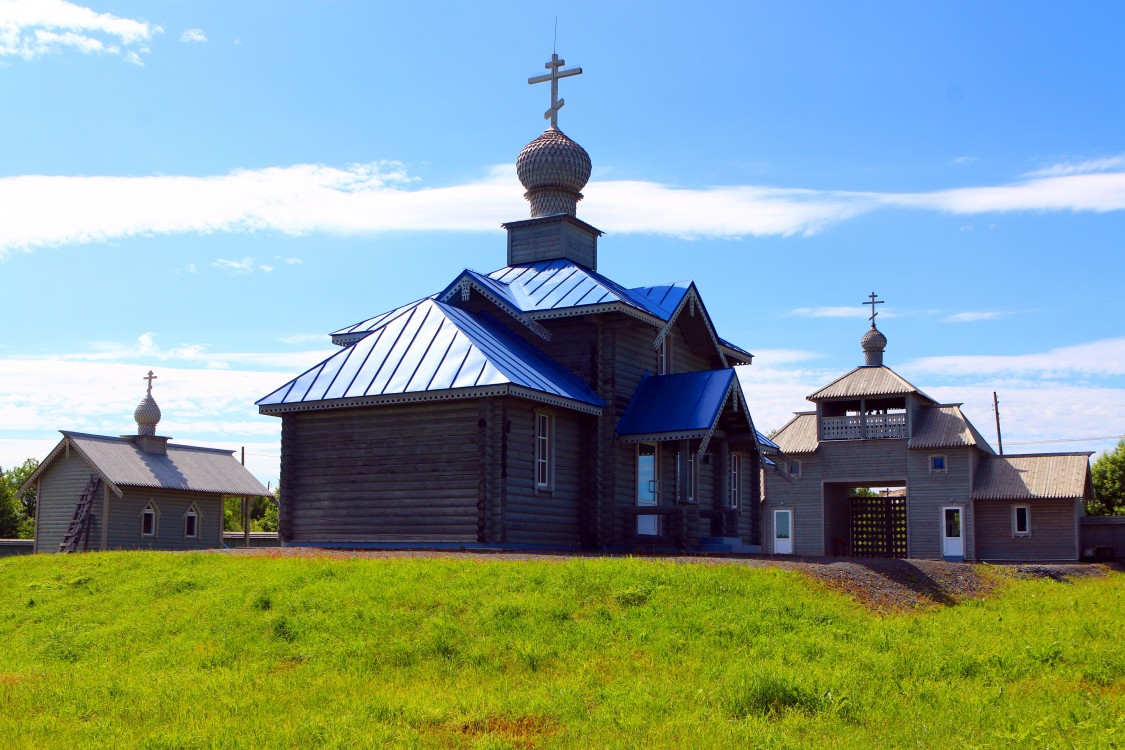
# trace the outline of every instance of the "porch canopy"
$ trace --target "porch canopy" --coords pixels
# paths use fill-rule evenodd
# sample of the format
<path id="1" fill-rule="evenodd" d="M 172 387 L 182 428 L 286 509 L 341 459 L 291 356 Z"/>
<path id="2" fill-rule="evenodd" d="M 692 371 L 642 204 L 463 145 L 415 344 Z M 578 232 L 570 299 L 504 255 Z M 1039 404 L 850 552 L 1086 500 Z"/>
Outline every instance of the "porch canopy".
<path id="1" fill-rule="evenodd" d="M 633 443 L 701 439 L 699 453 L 704 452 L 719 423 L 726 406 L 745 415 L 745 428 L 752 442 L 757 442 L 755 431 L 742 399 L 737 377 L 733 368 L 702 371 L 645 377 L 634 394 L 618 424 L 616 432 L 620 443 Z"/>

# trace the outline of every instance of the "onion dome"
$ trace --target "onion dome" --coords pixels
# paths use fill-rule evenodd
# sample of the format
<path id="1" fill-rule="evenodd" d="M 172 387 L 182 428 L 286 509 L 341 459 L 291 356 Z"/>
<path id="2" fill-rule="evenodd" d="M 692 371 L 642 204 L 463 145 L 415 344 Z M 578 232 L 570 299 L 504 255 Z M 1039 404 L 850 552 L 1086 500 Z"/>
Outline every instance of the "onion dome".
<path id="1" fill-rule="evenodd" d="M 161 410 L 151 395 L 152 385 L 152 380 L 156 378 L 150 370 L 148 376 L 148 389 L 146 395 L 135 409 L 134 416 L 138 430 L 138 435 L 156 435 L 156 426 L 162 417 Z"/>
<path id="2" fill-rule="evenodd" d="M 584 148 L 552 126 L 523 149 L 517 159 L 516 166 L 518 178 L 526 190 L 525 197 L 531 204 L 531 218 L 561 214 L 576 215 L 576 203 L 583 198 L 581 191 L 587 183 L 591 174 L 591 160 Z"/>
<path id="3" fill-rule="evenodd" d="M 884 334 L 877 329 L 874 325 L 865 333 L 861 340 L 861 346 L 864 352 L 865 358 L 865 365 L 870 366 L 883 366 L 883 354 L 887 343 L 887 339 Z"/>

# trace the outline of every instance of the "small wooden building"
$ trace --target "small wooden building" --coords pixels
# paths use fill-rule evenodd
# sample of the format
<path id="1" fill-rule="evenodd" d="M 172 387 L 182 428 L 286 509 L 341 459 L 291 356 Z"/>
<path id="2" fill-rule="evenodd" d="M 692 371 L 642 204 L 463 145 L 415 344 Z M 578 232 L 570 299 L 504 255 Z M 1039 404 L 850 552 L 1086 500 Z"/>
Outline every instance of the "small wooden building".
<path id="1" fill-rule="evenodd" d="M 777 467 L 766 475 L 766 495 L 763 511 L 764 551 L 772 554 L 835 555 L 961 560 L 1025 561 L 1078 560 L 1080 521 L 1091 492 L 1089 453 L 1016 455 L 998 456 L 956 404 L 939 404 L 882 363 L 887 339 L 876 327 L 872 314 L 872 326 L 861 341 L 866 363 L 808 396 L 817 410 L 799 413 L 773 437 L 780 453 L 770 457 Z M 853 496 L 853 489 L 883 489 L 875 496 Z"/>
<path id="2" fill-rule="evenodd" d="M 597 273 L 599 230 L 576 218 L 576 206 L 592 169 L 588 153 L 553 124 L 520 153 L 516 169 L 532 207 L 530 219 L 507 223 L 507 264 L 488 274 L 465 269 L 437 293 L 331 334 L 342 350 L 258 401 L 260 412 L 282 418 L 281 484 L 285 487 L 279 531 L 284 544 L 333 546 L 513 546 L 758 550 L 760 444 L 732 366 L 751 363 L 751 354 L 719 337 L 696 286 L 691 281 L 628 288 Z M 547 64 L 556 75 L 561 60 Z"/>
<path id="3" fill-rule="evenodd" d="M 186 550 L 223 547 L 224 496 L 256 497 L 270 494 L 235 458 L 232 451 L 169 443 L 171 438 L 155 435 L 161 413 L 151 394 L 151 371 L 147 394 L 135 411 L 138 434 L 116 437 L 62 431 L 63 438 L 23 485 L 36 487 L 37 495 L 35 551 L 42 552 L 126 549 Z"/>

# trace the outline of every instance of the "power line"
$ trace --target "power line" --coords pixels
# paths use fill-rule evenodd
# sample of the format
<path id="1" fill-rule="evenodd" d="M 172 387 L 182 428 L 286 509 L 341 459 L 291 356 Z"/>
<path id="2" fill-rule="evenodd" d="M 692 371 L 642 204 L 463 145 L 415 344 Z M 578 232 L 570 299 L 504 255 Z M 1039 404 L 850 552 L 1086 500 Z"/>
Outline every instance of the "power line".
<path id="1" fill-rule="evenodd" d="M 1008 445 L 1029 445 L 1058 443 L 1085 442 L 1108 440 L 1116 440 L 1122 438 L 1119 434 L 1109 436 L 1100 436 L 1069 438 L 1063 438 L 1047 440 L 1017 441 L 1011 441 Z"/>

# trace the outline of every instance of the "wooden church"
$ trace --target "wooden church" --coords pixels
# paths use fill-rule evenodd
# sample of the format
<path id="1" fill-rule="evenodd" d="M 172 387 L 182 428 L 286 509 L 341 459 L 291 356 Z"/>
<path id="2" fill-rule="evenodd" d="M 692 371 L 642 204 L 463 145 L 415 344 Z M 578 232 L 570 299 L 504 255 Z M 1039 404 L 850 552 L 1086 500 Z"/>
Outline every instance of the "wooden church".
<path id="1" fill-rule="evenodd" d="M 234 457 L 233 451 L 172 443 L 170 438 L 155 433 L 162 414 L 152 395 L 152 381 L 156 378 L 150 370 L 146 395 L 133 412 L 138 433 L 118 437 L 62 431 L 63 438 L 20 488 L 36 487 L 35 552 L 66 552 L 119 549 L 191 550 L 223 547 L 224 497 L 270 496 L 268 490 Z"/>
<path id="2" fill-rule="evenodd" d="M 957 405 L 939 403 L 882 363 L 888 338 L 875 326 L 875 294 L 871 294 L 871 327 L 861 339 L 865 363 L 808 396 L 816 410 L 798 413 L 772 437 L 782 453 L 773 455 L 778 469 L 767 474 L 763 518 L 765 530 L 764 553 L 782 554 L 1002 561 L 1073 561 L 1079 558 L 1081 520 L 1092 491 L 1088 452 L 998 456 Z M 880 488 L 879 493 L 856 495 L 852 490 Z"/>
<path id="3" fill-rule="evenodd" d="M 330 334 L 341 350 L 258 401 L 260 412 L 282 419 L 280 536 L 287 545 L 597 548 L 759 551 L 761 445 L 733 368 L 751 363 L 750 353 L 720 337 L 693 282 L 626 287 L 597 273 L 600 231 L 575 216 L 592 168 L 588 152 L 557 128 L 557 80 L 580 73 L 553 55 L 546 74 L 528 81 L 552 83 L 551 126 L 518 154 L 517 172 L 531 206 L 531 218 L 507 223 L 507 263 L 489 274 L 464 269 L 434 295 L 398 307 Z"/>

